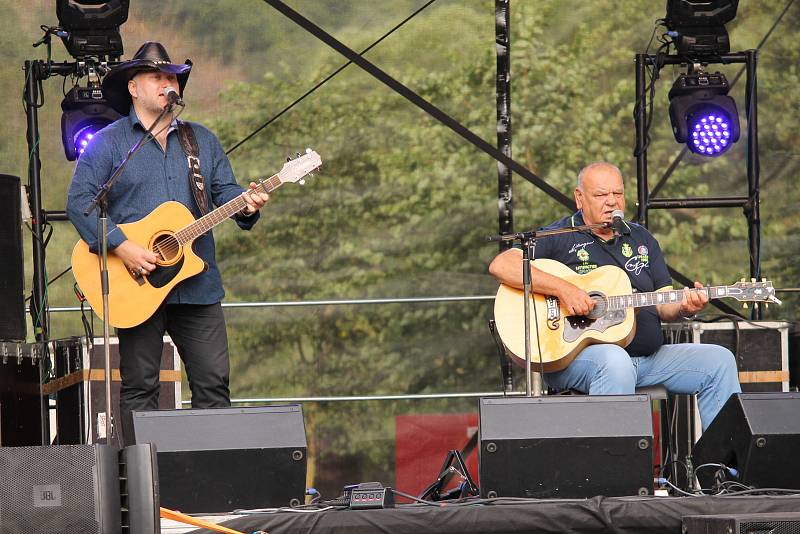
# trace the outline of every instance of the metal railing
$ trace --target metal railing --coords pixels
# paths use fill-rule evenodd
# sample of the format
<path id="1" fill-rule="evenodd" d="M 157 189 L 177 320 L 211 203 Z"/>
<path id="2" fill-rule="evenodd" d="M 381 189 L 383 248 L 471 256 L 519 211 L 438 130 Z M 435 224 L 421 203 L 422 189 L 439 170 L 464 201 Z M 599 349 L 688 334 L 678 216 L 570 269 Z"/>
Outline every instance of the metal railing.
<path id="1" fill-rule="evenodd" d="M 319 396 L 279 397 L 245 398 L 231 399 L 232 405 L 281 403 L 330 402 L 418 400 L 476 398 L 490 396 L 510 395 L 515 396 L 524 394 L 524 392 L 510 392 L 494 391 L 489 392 L 440 393 L 422 394 L 388 395 Z M 495 295 L 462 296 L 463 296 L 356 299 L 288 301 L 235 302 L 222 304 L 223 308 L 237 309 L 244 308 L 269 308 L 315 306 L 337 306 L 403 304 L 449 302 L 480 301 L 491 301 L 495 299 Z M 60 313 L 81 311 L 79 306 L 71 307 L 51 307 L 49 312 Z M 186 406 L 191 405 L 191 400 L 185 400 L 180 403 Z"/>
<path id="2" fill-rule="evenodd" d="M 222 303 L 223 308 L 282 307 L 315 306 L 329 306 L 387 304 L 431 303 L 436 302 L 486 301 L 495 299 L 495 295 L 479 295 L 475 296 L 428 297 L 388 298 L 364 299 L 320 300 L 298 301 L 270 301 L 252 302 Z M 81 311 L 79 306 L 70 306 L 68 307 L 50 307 L 49 311 L 54 313 L 73 312 Z"/>

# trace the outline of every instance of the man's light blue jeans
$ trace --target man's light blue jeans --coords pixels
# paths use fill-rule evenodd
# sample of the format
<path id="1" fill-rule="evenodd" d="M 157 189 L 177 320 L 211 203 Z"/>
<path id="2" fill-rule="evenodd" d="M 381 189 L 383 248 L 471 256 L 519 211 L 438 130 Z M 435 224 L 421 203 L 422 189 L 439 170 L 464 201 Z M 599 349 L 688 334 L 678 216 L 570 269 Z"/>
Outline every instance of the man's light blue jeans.
<path id="1" fill-rule="evenodd" d="M 584 349 L 565 370 L 545 374 L 546 384 L 559 390 L 574 389 L 591 395 L 632 394 L 636 388 L 663 384 L 670 393 L 696 394 L 702 426 L 705 430 L 732 394 L 741 392 L 735 358 L 729 350 L 718 345 L 686 343 L 682 344 L 665 344 L 652 355 L 644 357 L 632 357 L 621 347 L 611 344 L 592 345 Z"/>

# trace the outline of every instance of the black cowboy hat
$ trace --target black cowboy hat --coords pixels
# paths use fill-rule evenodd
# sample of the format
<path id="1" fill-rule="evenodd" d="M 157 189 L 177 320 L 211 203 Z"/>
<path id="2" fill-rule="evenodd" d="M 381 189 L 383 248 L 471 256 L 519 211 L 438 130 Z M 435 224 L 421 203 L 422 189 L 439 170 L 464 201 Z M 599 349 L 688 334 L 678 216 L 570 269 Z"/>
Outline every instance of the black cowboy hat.
<path id="1" fill-rule="evenodd" d="M 159 71 L 177 75 L 181 97 L 191 70 L 192 62 L 187 59 L 183 65 L 172 63 L 163 45 L 157 42 L 148 41 L 143 44 L 130 60 L 122 63 L 112 69 L 103 80 L 102 87 L 105 98 L 111 107 L 124 116 L 128 115 L 132 101 L 128 88 L 128 82 L 135 74 L 145 71 Z"/>

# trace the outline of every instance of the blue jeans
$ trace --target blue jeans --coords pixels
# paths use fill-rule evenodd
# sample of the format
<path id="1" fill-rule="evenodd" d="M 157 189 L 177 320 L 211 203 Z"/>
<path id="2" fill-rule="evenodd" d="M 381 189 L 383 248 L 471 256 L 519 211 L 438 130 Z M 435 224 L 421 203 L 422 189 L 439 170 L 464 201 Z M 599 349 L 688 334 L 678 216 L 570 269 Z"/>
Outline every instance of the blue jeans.
<path id="1" fill-rule="evenodd" d="M 548 385 L 559 390 L 573 389 L 592 395 L 619 394 L 633 394 L 636 387 L 663 385 L 672 393 L 696 394 L 702 426 L 705 430 L 732 394 L 741 392 L 735 358 L 729 350 L 718 345 L 686 343 L 682 344 L 665 344 L 652 355 L 644 357 L 632 357 L 621 347 L 611 344 L 592 345 L 584 349 L 565 370 L 545 374 L 545 380 Z"/>

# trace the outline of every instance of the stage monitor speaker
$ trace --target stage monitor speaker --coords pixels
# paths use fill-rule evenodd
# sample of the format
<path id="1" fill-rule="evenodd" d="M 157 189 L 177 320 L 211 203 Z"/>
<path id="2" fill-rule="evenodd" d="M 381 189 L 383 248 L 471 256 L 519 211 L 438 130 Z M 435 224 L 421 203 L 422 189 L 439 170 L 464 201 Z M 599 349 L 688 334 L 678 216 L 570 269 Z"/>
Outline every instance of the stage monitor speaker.
<path id="1" fill-rule="evenodd" d="M 51 534 L 55 533 L 120 534 L 121 516 L 118 453 L 116 449 L 103 445 L 77 445 L 73 446 L 0 447 L 0 533 L 5 534 Z"/>
<path id="2" fill-rule="evenodd" d="M 307 456 L 307 447 L 302 411 L 299 405 L 133 412 L 135 443 L 154 443 L 157 448 L 160 496 L 162 506 L 188 513 L 209 513 L 226 512 L 236 509 L 294 506 L 304 503 Z"/>
<path id="3" fill-rule="evenodd" d="M 0 174 L 0 259 L 0 300 L 3 304 L 0 308 L 0 340 L 15 341 L 26 341 L 26 330 L 24 296 L 24 260 L 22 244 L 21 221 L 21 194 L 19 177 Z"/>
<path id="4" fill-rule="evenodd" d="M 550 498 L 583 498 L 597 496 L 649 495 L 653 493 L 653 436 L 651 404 L 647 395 L 627 395 L 623 396 L 573 396 L 481 398 L 479 410 L 479 465 L 481 496 L 485 498 L 502 497 Z"/>
<path id="5" fill-rule="evenodd" d="M 758 513 L 719 515 L 708 515 L 686 516 L 682 517 L 682 534 L 800 534 L 800 512 L 774 512 L 772 513 Z"/>
<path id="6" fill-rule="evenodd" d="M 744 393 L 732 395 L 692 449 L 695 466 L 720 463 L 738 470 L 738 478 L 726 477 L 748 485 L 764 488 L 781 488 L 800 489 L 800 455 L 800 392 L 775 392 L 771 393 Z M 702 488 L 711 488 L 714 483 L 717 470 L 711 467 L 698 469 L 696 474 Z"/>

